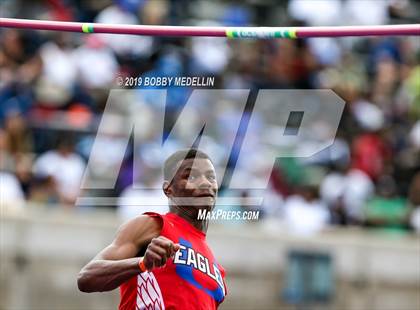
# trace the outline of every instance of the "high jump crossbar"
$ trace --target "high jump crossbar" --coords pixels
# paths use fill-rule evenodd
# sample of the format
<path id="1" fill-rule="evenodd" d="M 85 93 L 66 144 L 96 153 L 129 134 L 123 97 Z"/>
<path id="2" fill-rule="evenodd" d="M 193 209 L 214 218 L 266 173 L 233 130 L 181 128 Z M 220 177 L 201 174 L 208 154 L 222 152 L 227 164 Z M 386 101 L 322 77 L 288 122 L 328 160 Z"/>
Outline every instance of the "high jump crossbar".
<path id="1" fill-rule="evenodd" d="M 216 37 L 239 38 L 258 38 L 262 39 L 279 38 L 288 38 L 293 39 L 300 38 L 323 37 L 371 36 L 420 36 L 420 24 L 383 25 L 369 26 L 340 26 L 318 27 L 213 27 L 191 26 L 167 26 L 145 25 L 110 24 L 92 23 L 70 22 L 39 20 L 5 18 L 0 18 L 0 27 L 31 29 L 34 30 L 44 30 L 91 33 L 128 34 L 134 35 L 157 36 L 198 37 Z"/>

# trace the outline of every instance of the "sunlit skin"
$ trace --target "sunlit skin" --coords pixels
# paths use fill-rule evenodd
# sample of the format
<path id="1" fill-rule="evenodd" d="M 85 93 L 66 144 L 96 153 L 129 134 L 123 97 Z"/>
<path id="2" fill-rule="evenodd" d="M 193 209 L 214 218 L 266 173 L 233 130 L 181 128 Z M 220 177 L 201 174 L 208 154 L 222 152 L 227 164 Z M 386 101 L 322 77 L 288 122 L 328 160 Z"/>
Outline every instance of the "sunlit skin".
<path id="1" fill-rule="evenodd" d="M 191 158 L 179 162 L 176 168 L 176 172 L 171 182 L 167 180 L 163 184 L 163 190 L 169 199 L 170 212 L 174 213 L 185 219 L 198 229 L 206 233 L 208 226 L 208 220 L 199 220 L 198 215 L 200 208 L 209 211 L 213 210 L 216 200 L 218 188 L 215 169 L 212 163 L 209 159 L 201 158 Z"/>

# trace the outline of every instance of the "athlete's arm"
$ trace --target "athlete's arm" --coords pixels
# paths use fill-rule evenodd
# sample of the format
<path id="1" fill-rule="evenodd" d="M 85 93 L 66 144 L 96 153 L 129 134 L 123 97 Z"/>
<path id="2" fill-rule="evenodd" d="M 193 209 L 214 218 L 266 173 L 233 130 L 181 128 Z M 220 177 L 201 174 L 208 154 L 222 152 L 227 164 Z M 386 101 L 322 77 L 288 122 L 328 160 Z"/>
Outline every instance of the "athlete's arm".
<path id="1" fill-rule="evenodd" d="M 80 291 L 87 292 L 100 292 L 113 290 L 134 276 L 140 273 L 139 263 L 141 258 L 135 257 L 138 252 L 147 245 L 147 249 L 144 258 L 144 263 L 147 269 L 150 270 L 155 267 L 161 266 L 166 263 L 166 259 L 174 254 L 178 247 L 169 240 L 163 237 L 158 237 L 162 227 L 162 223 L 157 219 L 147 216 L 140 216 L 122 225 L 119 230 L 113 242 L 103 250 L 82 269 L 78 276 L 78 286 Z"/>

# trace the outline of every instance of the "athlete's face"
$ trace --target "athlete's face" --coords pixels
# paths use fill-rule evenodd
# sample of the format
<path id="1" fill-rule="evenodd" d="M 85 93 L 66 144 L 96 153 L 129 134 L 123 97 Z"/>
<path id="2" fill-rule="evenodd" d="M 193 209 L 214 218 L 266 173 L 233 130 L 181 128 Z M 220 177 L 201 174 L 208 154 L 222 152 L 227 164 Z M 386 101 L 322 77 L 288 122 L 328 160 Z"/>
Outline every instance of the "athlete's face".
<path id="1" fill-rule="evenodd" d="M 178 162 L 177 171 L 172 182 L 165 187 L 164 185 L 165 194 L 171 199 L 173 203 L 179 205 L 210 209 L 214 206 L 218 189 L 218 186 L 214 167 L 210 160 L 201 158 L 192 159 L 192 158 Z"/>

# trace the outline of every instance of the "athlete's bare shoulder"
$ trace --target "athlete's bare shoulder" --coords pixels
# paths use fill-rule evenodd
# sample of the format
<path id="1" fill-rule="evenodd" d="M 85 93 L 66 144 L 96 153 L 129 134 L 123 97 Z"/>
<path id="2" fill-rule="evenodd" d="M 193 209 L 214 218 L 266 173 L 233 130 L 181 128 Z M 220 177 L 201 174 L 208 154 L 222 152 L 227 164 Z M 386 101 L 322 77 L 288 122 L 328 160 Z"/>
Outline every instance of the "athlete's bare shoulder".
<path id="1" fill-rule="evenodd" d="M 158 217 L 153 217 L 146 215 L 140 215 L 122 224 L 117 232 L 116 236 L 116 240 L 123 242 L 129 240 L 133 242 L 140 247 L 144 245 L 149 243 L 152 239 L 159 236 L 163 225 L 162 220 Z"/>

